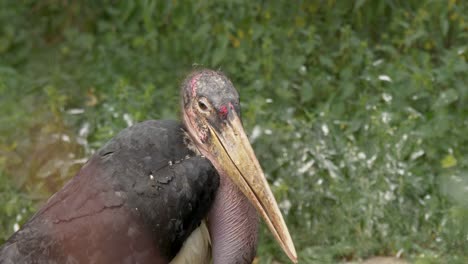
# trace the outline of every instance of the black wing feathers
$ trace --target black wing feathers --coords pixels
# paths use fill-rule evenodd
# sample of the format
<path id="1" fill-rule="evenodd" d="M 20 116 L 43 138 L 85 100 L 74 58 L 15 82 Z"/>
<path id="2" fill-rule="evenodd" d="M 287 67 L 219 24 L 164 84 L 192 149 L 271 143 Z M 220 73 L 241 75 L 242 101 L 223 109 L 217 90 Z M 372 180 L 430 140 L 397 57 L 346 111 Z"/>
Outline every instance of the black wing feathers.
<path id="1" fill-rule="evenodd" d="M 199 224 L 202 218 L 207 214 L 219 183 L 219 177 L 209 161 L 204 158 L 195 156 L 184 144 L 184 134 L 181 124 L 175 121 L 146 121 L 125 129 L 98 151 L 83 167 L 78 174 L 57 193 L 49 199 L 44 207 L 0 248 L 0 263 L 166 263 L 176 255 L 184 241 Z"/>

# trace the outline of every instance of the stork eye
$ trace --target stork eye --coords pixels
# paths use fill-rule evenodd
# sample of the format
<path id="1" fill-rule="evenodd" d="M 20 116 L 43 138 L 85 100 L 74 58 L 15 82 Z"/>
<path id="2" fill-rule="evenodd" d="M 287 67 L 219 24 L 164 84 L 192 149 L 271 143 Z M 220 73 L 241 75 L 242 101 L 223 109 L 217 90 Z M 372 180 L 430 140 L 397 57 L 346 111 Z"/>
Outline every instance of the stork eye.
<path id="1" fill-rule="evenodd" d="M 201 101 L 198 101 L 198 106 L 201 110 L 206 111 L 208 110 L 208 108 L 206 104 Z"/>

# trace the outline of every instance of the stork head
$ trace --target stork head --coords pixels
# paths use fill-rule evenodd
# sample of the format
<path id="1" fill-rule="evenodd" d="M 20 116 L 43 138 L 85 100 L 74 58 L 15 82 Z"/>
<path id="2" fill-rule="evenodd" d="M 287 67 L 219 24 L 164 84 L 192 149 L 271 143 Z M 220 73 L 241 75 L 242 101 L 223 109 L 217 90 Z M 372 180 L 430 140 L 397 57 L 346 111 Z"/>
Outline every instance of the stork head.
<path id="1" fill-rule="evenodd" d="M 228 78 L 220 72 L 208 70 L 200 70 L 192 73 L 184 82 L 182 88 L 182 103 L 183 119 L 191 139 L 202 155 L 209 159 L 220 175 L 227 177 L 237 186 L 250 201 L 266 222 L 270 230 L 285 252 L 293 262 L 297 262 L 297 255 L 289 232 L 262 170 L 245 133 L 240 118 L 240 109 L 238 93 Z"/>

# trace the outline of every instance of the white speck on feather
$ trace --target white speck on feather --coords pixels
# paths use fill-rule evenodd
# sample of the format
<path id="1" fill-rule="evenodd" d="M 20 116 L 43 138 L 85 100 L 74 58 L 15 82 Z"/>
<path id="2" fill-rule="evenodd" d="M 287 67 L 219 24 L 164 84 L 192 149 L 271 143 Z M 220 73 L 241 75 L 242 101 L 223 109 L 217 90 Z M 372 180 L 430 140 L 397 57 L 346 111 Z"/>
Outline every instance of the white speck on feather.
<path id="1" fill-rule="evenodd" d="M 154 180 L 154 178 L 153 174 L 150 174 L 149 176 L 150 180 Z"/>

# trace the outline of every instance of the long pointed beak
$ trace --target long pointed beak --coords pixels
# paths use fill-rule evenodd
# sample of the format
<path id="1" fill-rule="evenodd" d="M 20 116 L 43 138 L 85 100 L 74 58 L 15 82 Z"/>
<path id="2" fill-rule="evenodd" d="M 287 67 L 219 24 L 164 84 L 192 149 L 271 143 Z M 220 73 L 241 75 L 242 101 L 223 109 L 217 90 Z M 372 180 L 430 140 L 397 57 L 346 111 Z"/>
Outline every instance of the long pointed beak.
<path id="1" fill-rule="evenodd" d="M 244 131 L 240 120 L 236 113 L 233 111 L 229 113 L 229 117 L 219 130 L 210 126 L 211 141 L 207 146 L 205 156 L 215 159 L 214 165 L 218 171 L 226 174 L 235 183 L 251 202 L 264 219 L 274 236 L 290 259 L 297 264 L 297 256 L 293 242 L 279 208 L 253 150 Z"/>

